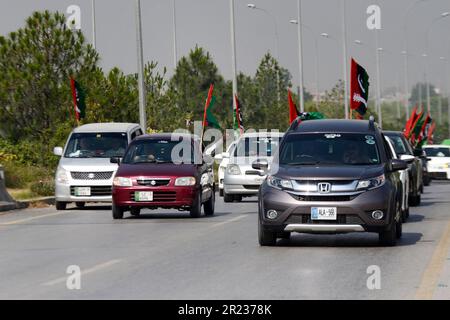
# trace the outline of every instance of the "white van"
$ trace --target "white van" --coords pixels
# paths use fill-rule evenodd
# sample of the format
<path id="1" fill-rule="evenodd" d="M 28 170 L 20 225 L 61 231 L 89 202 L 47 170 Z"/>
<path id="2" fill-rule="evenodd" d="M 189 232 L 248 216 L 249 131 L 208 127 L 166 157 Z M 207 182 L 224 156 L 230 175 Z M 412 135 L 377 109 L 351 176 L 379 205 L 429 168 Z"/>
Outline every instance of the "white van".
<path id="1" fill-rule="evenodd" d="M 54 155 L 61 156 L 56 173 L 55 180 L 55 198 L 57 210 L 65 210 L 68 203 L 75 202 L 77 207 L 81 208 L 84 207 L 86 202 L 112 202 L 112 188 L 113 178 L 119 165 L 110 162 L 110 158 L 115 157 L 123 157 L 125 151 L 130 141 L 143 134 L 143 130 L 138 124 L 132 123 L 93 123 L 80 126 L 73 130 L 68 139 L 65 148 L 59 147 L 54 147 Z"/>

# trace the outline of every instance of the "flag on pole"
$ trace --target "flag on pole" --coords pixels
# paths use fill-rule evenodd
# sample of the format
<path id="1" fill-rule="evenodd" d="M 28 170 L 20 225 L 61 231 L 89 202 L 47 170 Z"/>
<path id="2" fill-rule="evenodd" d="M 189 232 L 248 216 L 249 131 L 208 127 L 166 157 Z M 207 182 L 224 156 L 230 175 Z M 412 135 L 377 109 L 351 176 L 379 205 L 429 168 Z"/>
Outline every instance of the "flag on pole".
<path id="1" fill-rule="evenodd" d="M 435 123 L 434 119 L 428 131 L 427 136 L 427 140 L 428 144 L 433 144 L 433 135 L 436 125 L 436 121 Z"/>
<path id="2" fill-rule="evenodd" d="M 234 96 L 235 102 L 235 109 L 233 115 L 233 120 L 234 128 L 237 132 L 238 129 L 241 135 L 244 133 L 244 129 L 242 113 L 242 106 L 237 96 L 237 95 Z"/>
<path id="3" fill-rule="evenodd" d="M 428 113 L 425 119 L 422 124 L 420 131 L 417 137 L 417 147 L 420 148 L 421 148 L 424 143 L 426 139 L 425 139 L 428 135 L 429 127 L 432 121 L 432 119 L 429 113 Z"/>
<path id="4" fill-rule="evenodd" d="M 288 95 L 289 113 L 289 122 L 290 124 L 299 116 L 299 112 L 296 105 L 293 100 L 292 97 L 291 92 L 288 88 Z"/>
<path id="5" fill-rule="evenodd" d="M 417 104 L 412 111 L 410 116 L 407 122 L 406 121 L 404 132 L 403 130 L 404 135 L 407 139 L 410 137 L 412 129 L 413 129 L 413 125 L 416 119 L 419 114 L 417 112 L 418 106 L 417 108 Z"/>
<path id="6" fill-rule="evenodd" d="M 422 127 L 424 120 L 424 111 L 422 106 L 422 111 L 418 114 L 412 126 L 412 127 L 409 138 L 411 143 L 414 145 L 416 143 L 416 139 L 419 137 L 420 131 Z"/>
<path id="7" fill-rule="evenodd" d="M 72 78 L 70 79 L 71 83 L 71 87 L 74 106 L 75 113 L 75 117 L 78 123 L 81 119 L 85 118 L 86 107 L 85 100 L 85 95 L 84 91 L 81 86 L 75 79 Z"/>
<path id="8" fill-rule="evenodd" d="M 351 61 L 351 72 L 350 95 L 350 109 L 357 111 L 357 119 L 362 119 L 365 114 L 366 114 L 368 106 L 369 85 L 369 78 L 368 74 L 364 68 L 360 65 L 352 58 Z"/>
<path id="9" fill-rule="evenodd" d="M 209 105 L 206 110 L 206 118 L 205 127 L 212 127 L 217 129 L 221 129 L 219 122 L 217 120 L 212 113 L 212 108 L 214 105 L 216 101 L 216 97 L 212 95 Z"/>
<path id="10" fill-rule="evenodd" d="M 208 93 L 204 108 L 204 113 L 202 126 L 204 131 L 204 129 L 206 124 L 207 118 L 207 110 L 211 102 L 213 92 L 214 88 L 214 86 L 212 83 L 209 88 Z"/>

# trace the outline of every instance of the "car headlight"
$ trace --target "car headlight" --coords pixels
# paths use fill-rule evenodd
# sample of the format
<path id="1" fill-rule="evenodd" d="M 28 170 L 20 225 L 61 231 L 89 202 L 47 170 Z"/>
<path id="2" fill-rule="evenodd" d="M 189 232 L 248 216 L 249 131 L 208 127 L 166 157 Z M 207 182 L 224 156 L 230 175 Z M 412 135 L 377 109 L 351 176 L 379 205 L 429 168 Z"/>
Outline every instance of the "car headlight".
<path id="1" fill-rule="evenodd" d="M 195 177 L 180 177 L 175 180 L 175 186 L 191 186 L 195 185 L 196 181 Z"/>
<path id="2" fill-rule="evenodd" d="M 132 182 L 131 178 L 121 177 L 115 177 L 113 181 L 113 185 L 115 186 L 124 187 L 130 187 L 132 186 Z"/>
<path id="3" fill-rule="evenodd" d="M 57 170 L 56 177 L 56 181 L 59 183 L 64 183 L 62 184 L 68 183 L 68 174 L 67 170 L 63 169 L 64 168 L 60 168 Z"/>
<path id="4" fill-rule="evenodd" d="M 447 169 L 450 168 L 450 163 L 446 163 L 442 166 Z"/>
<path id="5" fill-rule="evenodd" d="M 275 188 L 280 189 L 293 189 L 292 181 L 291 180 L 281 179 L 274 176 L 269 176 L 267 179 L 268 185 Z"/>
<path id="6" fill-rule="evenodd" d="M 385 184 L 386 179 L 384 174 L 377 177 L 365 180 L 358 181 L 357 190 L 372 189 L 380 187 Z"/>
<path id="7" fill-rule="evenodd" d="M 227 173 L 231 175 L 240 175 L 241 173 L 241 171 L 238 165 L 236 164 L 229 164 L 227 167 Z"/>

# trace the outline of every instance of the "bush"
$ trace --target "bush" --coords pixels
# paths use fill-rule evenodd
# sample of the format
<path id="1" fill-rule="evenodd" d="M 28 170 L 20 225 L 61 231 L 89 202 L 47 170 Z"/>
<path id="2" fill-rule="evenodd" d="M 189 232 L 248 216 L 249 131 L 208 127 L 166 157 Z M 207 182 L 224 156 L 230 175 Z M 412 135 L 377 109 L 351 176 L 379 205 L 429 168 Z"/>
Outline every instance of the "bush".
<path id="1" fill-rule="evenodd" d="M 40 181 L 33 183 L 30 185 L 30 189 L 33 193 L 38 195 L 41 196 L 53 196 L 55 191 L 55 188 L 54 181 L 44 180 L 45 181 Z"/>
<path id="2" fill-rule="evenodd" d="M 14 188 L 18 189 L 22 188 L 26 188 L 32 183 L 38 181 L 50 181 L 53 177 L 53 171 L 49 169 L 40 167 L 23 165 L 15 162 L 6 162 L 3 164 L 5 171 L 5 182 L 7 188 Z"/>

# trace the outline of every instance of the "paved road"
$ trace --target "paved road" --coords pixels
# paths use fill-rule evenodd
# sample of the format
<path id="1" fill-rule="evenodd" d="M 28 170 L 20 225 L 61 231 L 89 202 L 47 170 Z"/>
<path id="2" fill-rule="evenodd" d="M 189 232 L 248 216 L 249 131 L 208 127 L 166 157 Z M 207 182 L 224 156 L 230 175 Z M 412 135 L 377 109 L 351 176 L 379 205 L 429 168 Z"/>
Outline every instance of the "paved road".
<path id="1" fill-rule="evenodd" d="M 421 207 L 411 209 L 410 222 L 404 225 L 404 236 L 397 247 L 390 248 L 378 247 L 376 234 L 356 234 L 332 236 L 294 235 L 290 242 L 280 240 L 277 247 L 259 247 L 257 240 L 256 199 L 226 205 L 219 199 L 216 216 L 192 219 L 186 213 L 145 211 L 142 217 L 113 221 L 108 207 L 92 206 L 83 210 L 72 209 L 59 213 L 53 207 L 17 211 L 0 216 L 0 299 L 7 299 L 218 299 L 367 299 L 450 298 L 450 183 L 434 182 L 426 190 Z M 81 290 L 67 290 L 66 285 L 66 270 L 69 265 L 79 265 L 82 271 Z M 379 266 L 381 273 L 381 290 L 367 289 L 367 268 L 372 265 Z"/>

